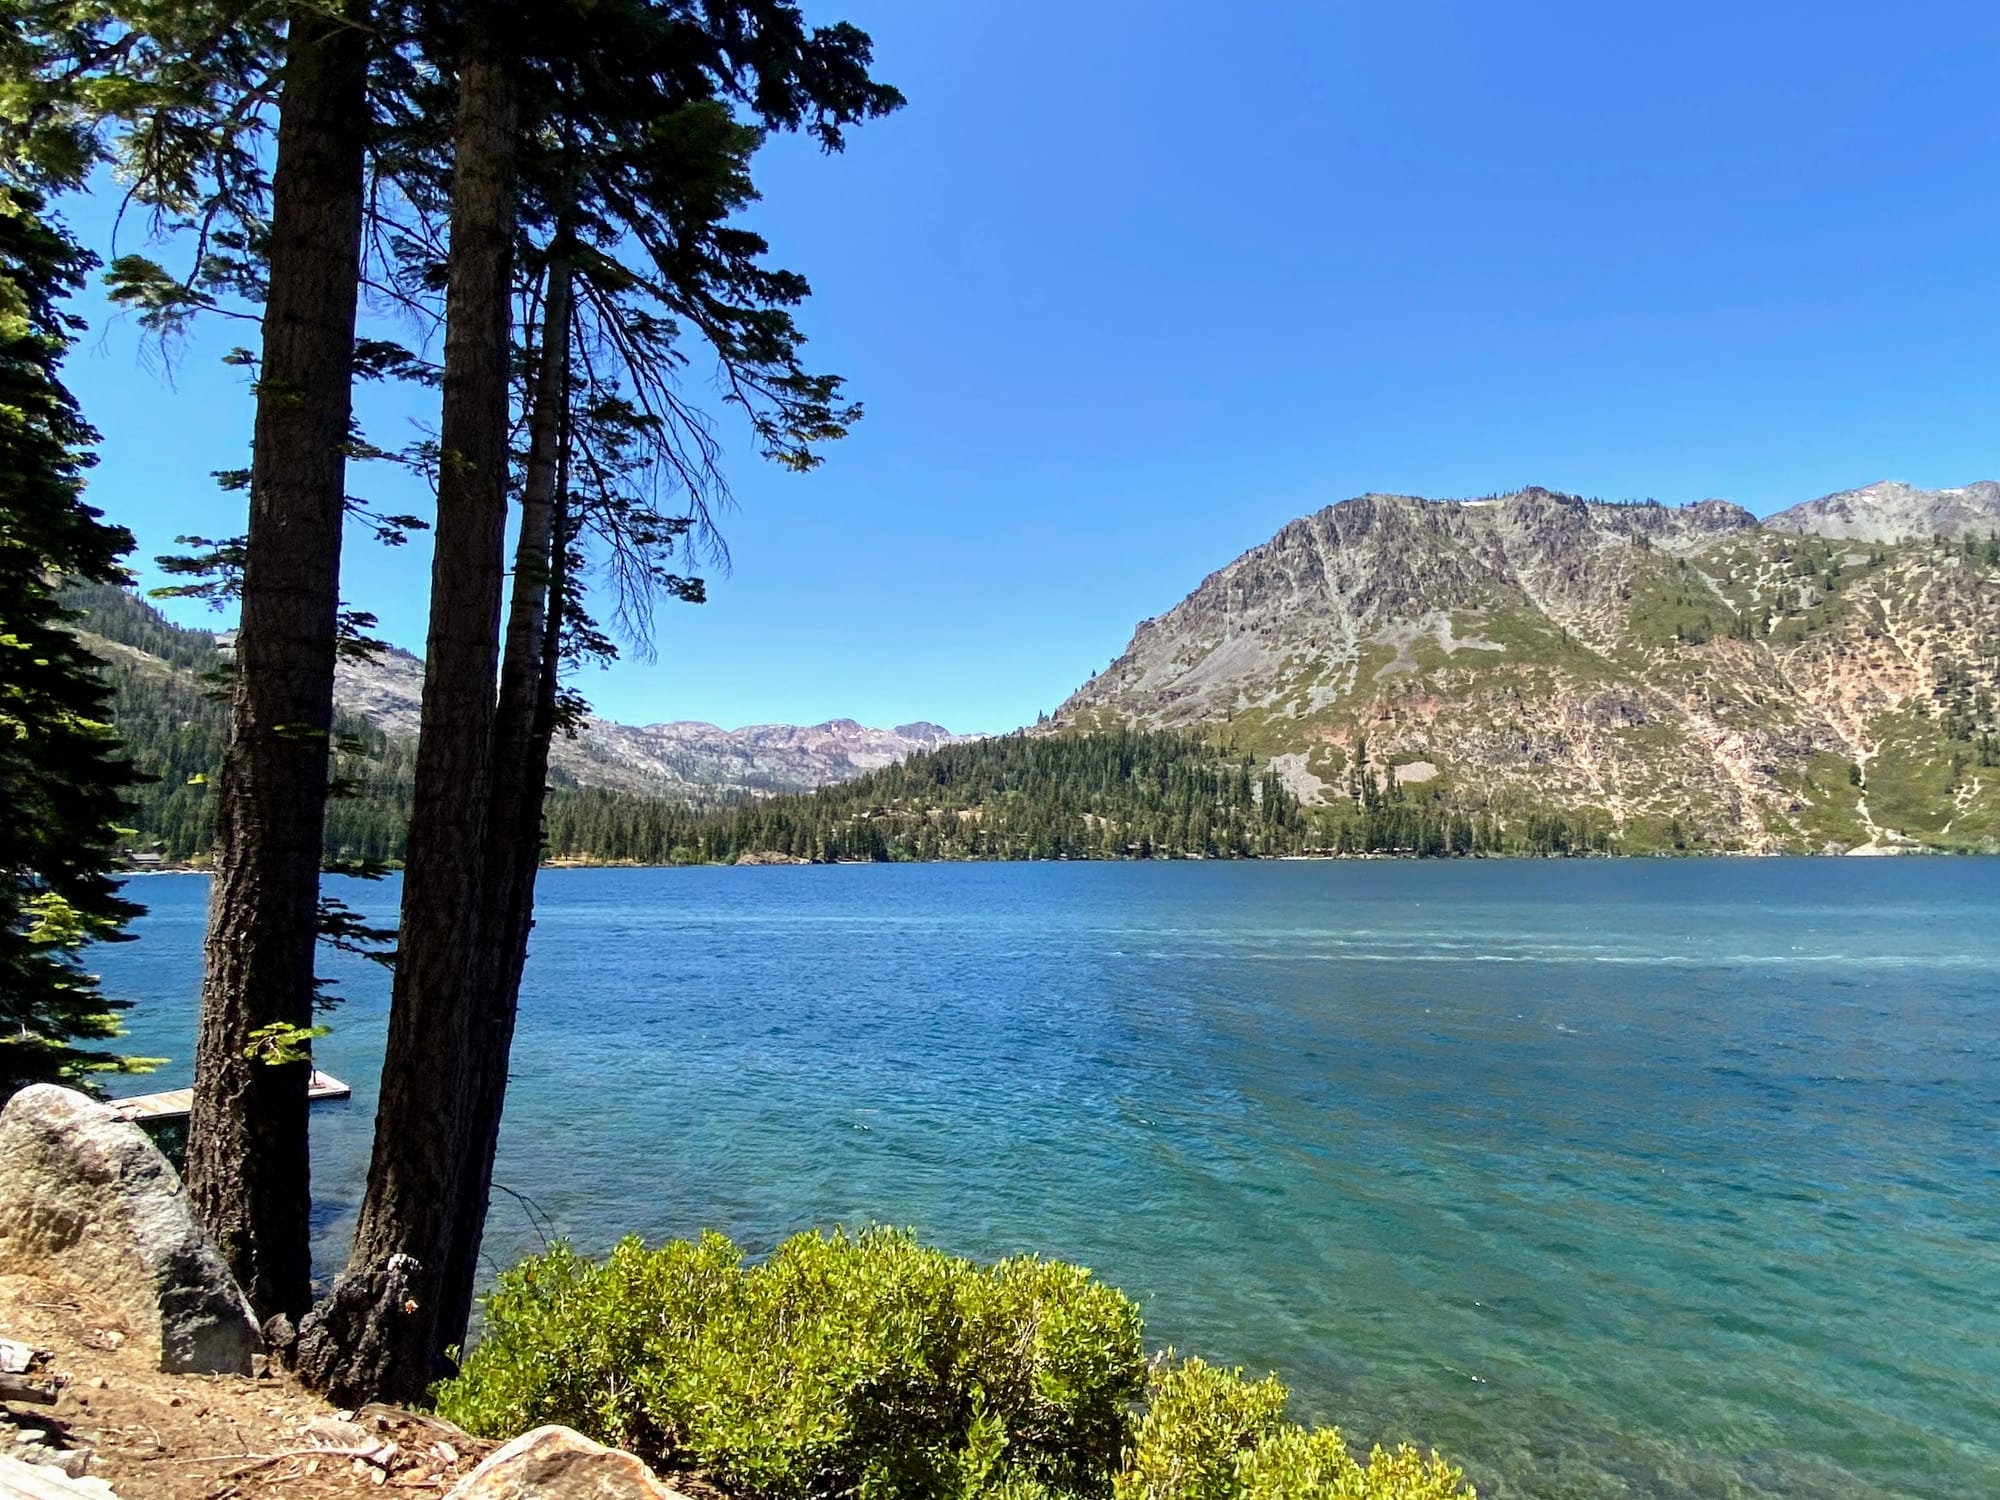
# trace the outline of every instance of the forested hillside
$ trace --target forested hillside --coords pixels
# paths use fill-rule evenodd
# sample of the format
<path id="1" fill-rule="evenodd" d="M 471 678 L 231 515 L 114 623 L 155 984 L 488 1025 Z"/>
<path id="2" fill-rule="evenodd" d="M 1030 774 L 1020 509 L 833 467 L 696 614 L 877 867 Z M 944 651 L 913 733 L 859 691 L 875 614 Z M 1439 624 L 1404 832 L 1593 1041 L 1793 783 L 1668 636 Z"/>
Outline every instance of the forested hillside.
<path id="1" fill-rule="evenodd" d="M 65 605 L 82 613 L 77 632 L 104 663 L 104 671 L 113 686 L 113 717 L 133 765 L 147 780 L 133 792 L 134 847 L 179 859 L 206 848 L 213 836 L 213 793 L 208 779 L 221 763 L 225 728 L 224 703 L 218 695 L 222 660 L 208 633 L 176 628 L 124 589 L 106 585 L 73 585 L 64 592 Z"/>
<path id="2" fill-rule="evenodd" d="M 551 858 L 652 864 L 778 861 L 1204 858 L 1382 854 L 1449 855 L 1700 851 L 1745 847 L 1745 828 L 1718 816 L 1713 767 L 1741 767 L 1740 798 L 1768 776 L 1788 799 L 1765 812 L 1760 845 L 1804 851 L 1862 840 L 1881 825 L 1929 833 L 1932 846 L 1973 845 L 1987 832 L 1996 745 L 1992 715 L 1995 544 L 1971 541 L 1846 551 L 1822 539 L 1781 537 L 1722 516 L 1727 542 L 1641 566 L 1619 599 L 1626 637 L 1643 638 L 1647 670 L 1612 693 L 1601 679 L 1617 653 L 1586 649 L 1579 615 L 1566 637 L 1502 632 L 1497 611 L 1467 622 L 1434 657 L 1429 637 L 1397 641 L 1406 656 L 1350 683 L 1350 695 L 1305 718 L 1307 750 L 1291 753 L 1274 735 L 1298 721 L 1265 709 L 1162 725 L 1069 707 L 1058 727 L 940 747 L 813 793 L 645 796 L 614 786 L 579 786 L 565 764 L 554 765 L 545 816 Z M 107 662 L 118 725 L 146 782 L 136 795 L 134 848 L 177 862 L 202 858 L 211 843 L 224 729 L 224 654 L 209 633 L 178 628 L 128 592 L 100 586 L 70 591 L 81 631 Z M 409 811 L 415 740 L 341 711 L 325 842 L 329 862 L 401 860 Z M 1914 643 L 1899 713 L 1856 710 L 1837 722 L 1862 742 L 1850 757 L 1830 752 L 1798 723 L 1826 693 L 1810 675 L 1750 671 L 1764 657 L 1801 655 L 1855 621 L 1831 680 L 1882 687 L 1887 668 L 1852 660 L 1900 633 Z M 1716 571 L 1732 544 L 1753 559 L 1776 547 L 1782 582 L 1810 601 L 1793 612 L 1754 617 L 1735 605 Z M 1696 673 L 1683 694 L 1721 727 L 1694 752 L 1666 730 L 1663 693 L 1680 673 Z M 1513 737 L 1496 736 L 1490 710 L 1497 672 Z M 1570 762 L 1586 749 L 1603 780 L 1580 786 Z M 1092 689 L 1131 692 L 1129 661 Z M 1615 519 L 1675 525 L 1677 513 L 1635 510 Z M 1359 685 L 1368 710 L 1341 721 Z M 1565 704 L 1594 671 L 1589 702 Z M 1446 639 L 1455 627 L 1432 616 L 1426 628 Z"/>
<path id="3" fill-rule="evenodd" d="M 550 808 L 550 846 L 557 857 L 601 855 L 647 863 L 731 862 L 764 858 L 795 861 L 1225 858 L 1381 853 L 1438 856 L 1484 853 L 1557 854 L 1612 851 L 1609 820 L 1463 803 L 1435 789 L 1405 786 L 1379 766 L 1356 772 L 1352 795 L 1336 806 L 1304 807 L 1278 774 L 1196 732 L 1115 728 L 1096 733 L 1023 733 L 944 748 L 836 787 L 698 815 L 660 804 L 635 809 L 587 792 L 563 798 Z"/>
<path id="4" fill-rule="evenodd" d="M 1666 812 L 1655 822 L 1617 822 L 1607 810 L 1538 798 L 1528 782 L 1493 795 L 1449 776 L 1426 779 L 1428 768 L 1391 737 L 1375 747 L 1361 734 L 1302 799 L 1297 768 L 1258 752 L 1254 724 L 1152 729 L 1103 721 L 1096 728 L 1035 731 L 945 746 L 818 792 L 736 800 L 720 807 L 576 784 L 555 770 L 546 810 L 548 853 L 555 860 L 652 864 L 774 861 L 1220 858 L 1385 854 L 1436 856 L 1678 852 L 1728 847 L 1697 820 Z M 70 590 L 69 603 L 85 613 L 78 627 L 107 663 L 117 722 L 135 766 L 150 779 L 136 794 L 133 849 L 180 862 L 202 859 L 213 837 L 214 775 L 222 757 L 225 656 L 207 632 L 179 629 L 125 590 Z M 408 817 L 415 742 L 342 712 L 326 841 L 328 862 L 401 860 Z M 1968 740 L 1970 775 L 1988 758 L 1977 686 L 1952 695 L 1961 673 L 1944 681 L 1940 713 L 1965 699 L 1972 718 L 1946 727 Z"/>
<path id="5" fill-rule="evenodd" d="M 1022 734 L 946 746 L 819 792 L 752 800 L 717 808 L 555 781 L 546 812 L 550 855 L 557 859 L 665 864 L 764 858 L 810 860 L 1257 857 L 1314 853 L 1567 853 L 1610 849 L 1609 823 L 1515 807 L 1476 806 L 1397 779 L 1386 764 L 1356 771 L 1340 805 L 1304 807 L 1278 774 L 1202 732 L 1116 729 L 1096 734 Z M 117 723 L 135 767 L 149 779 L 135 794 L 133 849 L 178 862 L 200 859 L 213 841 L 214 775 L 222 759 L 226 659 L 209 633 L 176 627 L 126 590 L 95 587 L 70 589 L 66 600 L 83 614 L 77 629 L 107 663 Z M 334 798 L 328 808 L 326 855 L 329 862 L 398 861 L 403 854 L 415 744 L 345 712 L 339 716 Z"/>
<path id="6" fill-rule="evenodd" d="M 812 727 L 762 726 L 727 734 L 705 725 L 665 725 L 639 729 L 590 718 L 579 741 L 560 742 L 550 770 L 549 820 L 569 858 L 616 860 L 653 857 L 628 851 L 661 847 L 654 830 L 699 808 L 721 817 L 768 786 L 798 787 L 806 774 L 834 779 L 919 745 L 950 743 L 954 736 L 932 724 L 914 724 L 882 732 L 846 721 Z M 114 689 L 113 714 L 134 766 L 148 779 L 135 793 L 131 850 L 178 863 L 202 858 L 214 842 L 216 774 L 221 766 L 226 723 L 227 654 L 210 632 L 176 626 L 131 591 L 111 586 L 74 585 L 64 591 L 65 605 L 80 615 L 74 627 L 101 659 Z M 409 811 L 421 662 L 399 652 L 342 665 L 341 682 L 355 708 L 336 708 L 334 795 L 327 808 L 326 855 L 329 862 L 400 861 Z"/>
<path id="7" fill-rule="evenodd" d="M 226 657 L 210 633 L 177 627 L 126 589 L 98 585 L 74 585 L 64 591 L 64 604 L 81 615 L 74 628 L 102 660 L 113 689 L 112 712 L 131 762 L 146 780 L 134 792 L 129 822 L 132 850 L 179 863 L 204 857 L 213 842 L 216 805 L 214 778 L 221 765 L 226 726 Z M 326 856 L 329 862 L 396 861 L 402 856 L 414 760 L 414 742 L 384 732 L 356 714 L 337 712 L 333 796 L 327 811 Z"/>

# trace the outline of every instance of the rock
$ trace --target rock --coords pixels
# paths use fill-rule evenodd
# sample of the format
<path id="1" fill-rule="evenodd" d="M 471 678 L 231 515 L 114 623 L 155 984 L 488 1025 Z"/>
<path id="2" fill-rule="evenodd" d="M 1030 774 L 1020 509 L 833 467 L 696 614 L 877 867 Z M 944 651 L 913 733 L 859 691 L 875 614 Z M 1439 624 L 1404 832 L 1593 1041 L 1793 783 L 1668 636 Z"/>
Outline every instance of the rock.
<path id="1" fill-rule="evenodd" d="M 93 1454 L 89 1448 L 55 1449 L 38 1443 L 21 1443 L 11 1450 L 11 1456 L 23 1462 L 56 1470 L 72 1480 L 84 1478 Z"/>
<path id="2" fill-rule="evenodd" d="M 682 1500 L 678 1493 L 661 1484 L 642 1461 L 630 1454 L 604 1447 L 563 1426 L 547 1426 L 527 1432 L 493 1453 L 449 1492 L 445 1500 Z"/>
<path id="3" fill-rule="evenodd" d="M 267 1320 L 263 1326 L 262 1332 L 266 1350 L 283 1361 L 287 1360 L 297 1341 L 297 1331 L 291 1319 L 281 1313 Z"/>
<path id="4" fill-rule="evenodd" d="M 373 1434 L 359 1423 L 330 1416 L 322 1416 L 308 1420 L 303 1430 L 305 1436 L 314 1446 L 347 1450 L 361 1450 L 371 1447 L 375 1440 Z"/>
<path id="5" fill-rule="evenodd" d="M 0 1272 L 34 1275 L 75 1284 L 124 1315 L 130 1329 L 159 1350 L 160 1369 L 172 1373 L 248 1374 L 261 1342 L 247 1302 L 212 1242 L 199 1227 L 177 1174 L 141 1129 L 79 1092 L 38 1084 L 17 1092 L 0 1112 Z"/>
<path id="6" fill-rule="evenodd" d="M 0 1374 L 26 1374 L 47 1360 L 47 1353 L 25 1344 L 0 1337 Z"/>
<path id="7" fill-rule="evenodd" d="M 118 1500 L 107 1480 L 94 1476 L 71 1478 L 37 1465 L 27 1463 L 9 1454 L 0 1453 L 0 1495 L 23 1500 L 75 1500 L 79 1497 L 94 1497 L 98 1500 Z"/>

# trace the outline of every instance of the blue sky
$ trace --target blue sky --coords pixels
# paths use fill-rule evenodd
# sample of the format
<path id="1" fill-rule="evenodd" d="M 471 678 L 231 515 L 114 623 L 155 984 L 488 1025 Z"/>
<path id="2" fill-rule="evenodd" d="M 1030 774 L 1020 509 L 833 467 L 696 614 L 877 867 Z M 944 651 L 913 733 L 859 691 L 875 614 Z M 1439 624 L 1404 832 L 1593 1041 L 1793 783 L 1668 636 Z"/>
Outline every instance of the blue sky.
<path id="1" fill-rule="evenodd" d="M 732 427 L 734 572 L 711 578 L 711 603 L 662 611 L 655 661 L 631 660 L 583 684 L 602 712 L 630 721 L 938 723 L 992 732 L 1033 719 L 1124 648 L 1132 627 L 1295 516 L 1368 489 L 1457 497 L 1534 483 L 1610 498 L 1732 498 L 1759 512 L 1887 476 L 1942 486 L 2000 473 L 2000 6 L 1983 3 L 1607 5 L 1424 0 L 1403 4 L 1160 0 L 807 0 L 815 19 L 849 18 L 875 34 L 880 73 L 910 96 L 904 113 L 860 130 L 837 159 L 782 141 L 767 148 L 754 222 L 816 287 L 804 319 L 819 366 L 846 374 L 869 416 L 810 477 L 762 467 Z M 243 463 L 251 408 L 238 375 L 215 361 L 245 330 L 218 325 L 181 351 L 170 373 L 142 358 L 132 329 L 100 317 L 69 373 L 105 441 L 92 497 L 157 554 L 179 533 L 240 530 L 241 498 L 216 492 L 206 474 Z M 398 643 L 421 650 L 427 553 L 352 540 L 345 592 Z M 385 441 L 426 415 L 402 395 L 364 408 Z M 73 204 L 71 220 L 102 249 L 103 209 Z"/>

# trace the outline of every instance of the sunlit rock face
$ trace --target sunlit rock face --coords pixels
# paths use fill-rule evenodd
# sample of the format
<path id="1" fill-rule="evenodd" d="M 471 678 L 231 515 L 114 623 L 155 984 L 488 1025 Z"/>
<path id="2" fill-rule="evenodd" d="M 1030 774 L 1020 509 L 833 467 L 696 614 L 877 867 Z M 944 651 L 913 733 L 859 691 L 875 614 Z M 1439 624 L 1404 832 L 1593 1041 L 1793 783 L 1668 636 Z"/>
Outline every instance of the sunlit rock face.
<path id="1" fill-rule="evenodd" d="M 1769 517 L 1765 524 L 1771 529 L 1872 543 L 1933 539 L 1962 540 L 1968 537 L 1982 539 L 2000 533 L 2000 482 L 1982 481 L 1955 488 L 1923 490 L 1899 481 L 1885 480 L 1854 490 L 1840 492 L 1788 508 Z"/>
<path id="2" fill-rule="evenodd" d="M 1766 522 L 1722 499 L 1678 507 L 1604 503 L 1535 488 L 1464 501 L 1366 494 L 1303 517 L 1208 577 L 1180 604 L 1137 627 L 1126 650 L 1057 710 L 1057 728 L 1123 723 L 1214 732 L 1265 763 L 1310 804 L 1360 797 L 1365 785 L 1518 816 L 1534 810 L 1600 813 L 1617 830 L 1752 850 L 1876 847 L 2000 838 L 2000 766 L 1994 766 L 1996 663 L 2000 663 L 2000 551 L 1983 540 L 2000 529 L 2000 485 L 1985 482 L 1937 492 L 1884 483 L 1796 506 Z"/>
<path id="3" fill-rule="evenodd" d="M 700 721 L 633 726 L 591 716 L 573 739 L 557 737 L 550 758 L 555 776 L 578 785 L 698 801 L 738 794 L 793 792 L 844 781 L 925 750 L 966 739 L 927 721 L 880 730 L 843 718 L 812 726 L 760 725 L 728 730 Z M 420 657 L 392 649 L 363 660 L 342 660 L 336 671 L 336 698 L 342 707 L 365 718 L 393 737 L 415 737 L 419 723 L 423 667 Z"/>

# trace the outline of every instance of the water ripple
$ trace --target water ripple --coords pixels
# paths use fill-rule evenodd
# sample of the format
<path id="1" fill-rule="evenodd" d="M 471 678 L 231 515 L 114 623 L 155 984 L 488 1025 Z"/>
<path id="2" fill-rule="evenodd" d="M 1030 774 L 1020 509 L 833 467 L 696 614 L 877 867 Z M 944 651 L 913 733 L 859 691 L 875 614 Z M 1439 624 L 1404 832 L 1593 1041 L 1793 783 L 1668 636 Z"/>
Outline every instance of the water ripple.
<path id="1" fill-rule="evenodd" d="M 1141 1296 L 1154 1336 L 1287 1375 L 1303 1409 L 1362 1438 L 1412 1436 L 1464 1458 L 1488 1500 L 1960 1497 L 2000 1493 L 2000 1024 L 2000 864 L 1972 861 L 1604 864 L 1057 866 L 566 872 L 545 874 L 498 1173 L 585 1247 L 718 1226 L 756 1250 L 816 1221 L 894 1221 L 978 1256 L 1032 1249 L 1078 1258 Z M 353 1104 L 315 1114 L 318 1254 L 334 1266 L 359 1199 L 386 1000 L 373 970 L 330 954 L 349 997 L 322 1061 L 358 1086 Z M 159 879 L 137 889 L 154 907 L 137 944 L 102 955 L 109 983 L 143 998 L 132 1039 L 140 1052 L 189 1053 L 204 883 Z M 488 1232 L 496 1263 L 539 1245 L 510 1201 Z M 394 884 L 348 896 L 367 915 L 390 912 Z"/>

